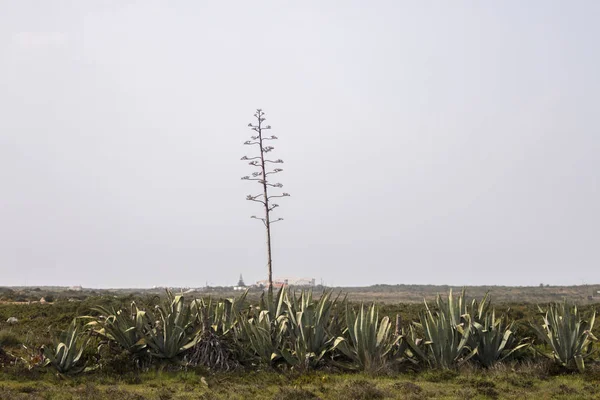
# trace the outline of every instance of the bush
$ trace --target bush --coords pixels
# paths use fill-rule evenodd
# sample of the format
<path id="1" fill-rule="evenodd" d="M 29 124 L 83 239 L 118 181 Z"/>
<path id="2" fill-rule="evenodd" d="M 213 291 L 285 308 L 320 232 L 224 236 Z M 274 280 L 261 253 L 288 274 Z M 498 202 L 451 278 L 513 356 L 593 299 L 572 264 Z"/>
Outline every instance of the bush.
<path id="1" fill-rule="evenodd" d="M 123 376 L 133 372 L 139 372 L 141 360 L 134 358 L 128 351 L 119 349 L 112 349 L 108 346 L 101 346 L 101 348 L 98 352 L 99 359 L 98 366 L 106 374 Z"/>
<path id="2" fill-rule="evenodd" d="M 9 347 L 16 346 L 22 343 L 22 341 L 20 337 L 16 334 L 10 330 L 0 330 L 0 347 Z"/>

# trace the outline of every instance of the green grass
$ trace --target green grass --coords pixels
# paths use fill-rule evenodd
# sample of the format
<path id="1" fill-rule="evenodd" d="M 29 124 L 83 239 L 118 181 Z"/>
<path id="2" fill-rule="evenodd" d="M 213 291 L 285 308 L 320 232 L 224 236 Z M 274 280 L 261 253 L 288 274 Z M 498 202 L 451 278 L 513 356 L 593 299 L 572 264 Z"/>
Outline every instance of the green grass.
<path id="1" fill-rule="evenodd" d="M 462 371 L 458 374 L 439 373 L 419 374 L 399 374 L 377 377 L 359 374 L 314 373 L 302 376 L 272 372 L 205 375 L 196 372 L 144 373 L 136 376 L 118 377 L 80 376 L 73 379 L 58 378 L 53 374 L 46 374 L 27 381 L 4 379 L 0 382 L 0 399 L 120 399 L 276 399 L 331 399 L 335 400 L 364 399 L 453 399 L 457 398 L 476 399 L 577 399 L 598 398 L 600 392 L 598 376 L 593 374 L 548 376 L 541 372 L 539 368 L 522 367 L 516 370 L 506 368 L 489 371 Z"/>

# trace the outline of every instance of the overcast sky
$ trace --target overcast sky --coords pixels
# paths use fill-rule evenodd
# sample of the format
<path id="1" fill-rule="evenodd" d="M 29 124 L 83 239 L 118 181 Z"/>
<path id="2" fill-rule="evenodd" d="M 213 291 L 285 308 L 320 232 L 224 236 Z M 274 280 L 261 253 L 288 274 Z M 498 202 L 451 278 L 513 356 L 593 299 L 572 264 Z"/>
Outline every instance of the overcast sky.
<path id="1" fill-rule="evenodd" d="M 86 287 L 124 287 L 233 285 L 241 272 L 248 283 L 266 278 L 265 232 L 261 222 L 249 219 L 261 209 L 244 197 L 260 188 L 239 178 L 252 172 L 240 159 L 248 149 L 241 144 L 253 133 L 247 127 L 256 108 L 263 108 L 278 140 L 273 156 L 286 160 L 279 180 L 292 197 L 281 200 L 277 215 L 286 220 L 273 226 L 274 276 L 315 278 L 333 286 L 407 283 L 515 285 L 600 283 L 600 24 L 599 1 L 234 1 L 0 1 L 0 285 L 82 285 Z"/>

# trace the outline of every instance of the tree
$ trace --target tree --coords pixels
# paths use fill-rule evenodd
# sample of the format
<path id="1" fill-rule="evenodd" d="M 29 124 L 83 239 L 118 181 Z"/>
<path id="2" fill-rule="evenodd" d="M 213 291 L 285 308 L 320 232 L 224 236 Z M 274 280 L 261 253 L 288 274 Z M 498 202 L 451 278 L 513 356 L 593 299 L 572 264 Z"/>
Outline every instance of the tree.
<path id="1" fill-rule="evenodd" d="M 251 218 L 262 221 L 266 229 L 267 239 L 267 261 L 268 272 L 269 292 L 272 293 L 273 286 L 272 281 L 272 259 L 271 236 L 271 225 L 276 222 L 282 221 L 284 218 L 271 219 L 271 212 L 280 205 L 270 202 L 273 198 L 286 197 L 291 196 L 285 192 L 271 196 L 268 191 L 274 188 L 279 189 L 284 186 L 280 183 L 273 183 L 269 180 L 270 176 L 280 173 L 283 169 L 273 166 L 273 164 L 282 164 L 283 160 L 279 159 L 273 160 L 267 158 L 266 154 L 274 150 L 274 146 L 266 145 L 269 141 L 277 140 L 277 136 L 264 137 L 263 132 L 271 129 L 271 125 L 263 125 L 266 119 L 265 114 L 261 109 L 257 109 L 254 115 L 256 119 L 256 124 L 250 123 L 247 125 L 257 134 L 250 137 L 252 139 L 244 142 L 244 145 L 251 146 L 258 146 L 258 154 L 251 157 L 245 156 L 240 159 L 243 161 L 249 161 L 249 165 L 258 169 L 249 176 L 245 176 L 240 179 L 244 180 L 255 181 L 261 185 L 263 192 L 255 195 L 250 194 L 246 198 L 247 200 L 257 202 L 263 205 L 264 211 L 264 218 L 260 218 L 256 216 L 251 216 Z"/>

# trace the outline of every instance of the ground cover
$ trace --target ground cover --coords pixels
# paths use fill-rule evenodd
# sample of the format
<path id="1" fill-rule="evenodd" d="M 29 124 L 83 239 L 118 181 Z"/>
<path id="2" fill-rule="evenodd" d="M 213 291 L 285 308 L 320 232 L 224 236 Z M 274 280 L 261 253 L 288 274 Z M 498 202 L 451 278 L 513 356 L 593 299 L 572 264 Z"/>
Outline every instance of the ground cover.
<path id="1" fill-rule="evenodd" d="M 368 305 L 360 312 L 360 302 L 338 303 L 316 297 L 284 297 L 261 303 L 258 294 L 250 294 L 239 303 L 198 297 L 198 302 L 166 297 L 164 293 L 101 293 L 82 295 L 77 299 L 56 291 L 52 302 L 4 302 L 0 304 L 0 399 L 249 399 L 336 399 L 521 398 L 600 398 L 600 361 L 585 347 L 579 352 L 585 357 L 585 370 L 578 371 L 573 360 L 564 365 L 541 355 L 553 352 L 536 334 L 530 322 L 541 320 L 543 313 L 532 303 L 494 303 L 495 313 L 515 322 L 511 329 L 517 339 L 512 346 L 525 342 L 529 345 L 500 362 L 508 352 L 491 359 L 491 367 L 487 369 L 472 351 L 485 332 L 479 324 L 492 315 L 488 307 L 483 314 L 469 297 L 455 297 L 452 303 L 430 303 L 431 313 L 427 313 L 423 303 L 378 303 L 374 315 Z M 99 306 L 105 310 L 119 309 L 141 316 L 142 325 L 134 332 L 144 339 L 141 353 L 119 347 L 119 342 L 104 336 L 99 328 L 82 329 L 77 343 L 85 343 L 77 368 L 60 374 L 59 365 L 45 365 L 41 347 L 54 351 L 58 333 L 68 328 L 75 317 L 98 315 Z M 455 353 L 439 362 L 437 353 L 421 340 L 415 340 L 413 353 L 406 345 L 410 338 L 423 337 L 423 320 L 438 324 L 439 332 L 464 341 L 465 345 L 454 342 Z M 196 334 L 204 337 L 202 352 L 218 348 L 217 356 L 233 357 L 221 365 L 232 369 L 228 373 L 191 360 L 189 346 Z M 172 325 L 173 330 L 182 329 L 173 348 L 160 341 L 164 327 Z M 589 303 L 579 308 L 573 320 L 580 323 L 593 314 L 594 304 Z M 354 326 L 356 320 L 365 333 L 356 337 L 344 327 Z M 580 340 L 590 336 L 583 324 L 575 336 Z M 176 322 L 182 314 L 194 317 L 184 322 Z M 244 341 L 244 346 L 230 346 L 233 339 Z M 257 339 L 269 341 L 268 347 L 257 346 Z M 19 321 L 13 324 L 6 322 L 12 316 Z M 473 333 L 468 341 L 465 332 Z M 237 314 L 228 312 L 238 308 Z"/>

